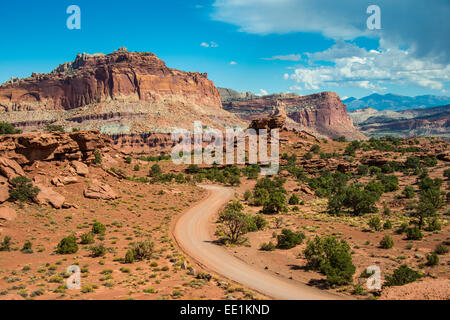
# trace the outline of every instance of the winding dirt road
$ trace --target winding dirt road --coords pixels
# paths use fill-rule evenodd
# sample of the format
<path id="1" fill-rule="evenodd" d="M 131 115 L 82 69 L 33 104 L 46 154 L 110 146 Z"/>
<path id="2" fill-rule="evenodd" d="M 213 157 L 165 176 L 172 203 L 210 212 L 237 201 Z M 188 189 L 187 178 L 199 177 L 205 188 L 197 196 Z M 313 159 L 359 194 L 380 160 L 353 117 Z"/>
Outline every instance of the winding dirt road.
<path id="1" fill-rule="evenodd" d="M 278 277 L 265 271 L 253 267 L 233 256 L 223 248 L 213 243 L 213 238 L 210 231 L 211 225 L 215 220 L 215 215 L 222 206 L 234 197 L 234 190 L 228 188 L 217 186 L 204 186 L 209 192 L 209 197 L 189 210 L 178 219 L 173 232 L 175 239 L 184 252 L 198 263 L 206 268 L 247 287 L 255 290 L 271 298 L 285 300 L 297 300 L 342 299 L 342 297 L 335 295 L 331 293 L 290 280 Z"/>

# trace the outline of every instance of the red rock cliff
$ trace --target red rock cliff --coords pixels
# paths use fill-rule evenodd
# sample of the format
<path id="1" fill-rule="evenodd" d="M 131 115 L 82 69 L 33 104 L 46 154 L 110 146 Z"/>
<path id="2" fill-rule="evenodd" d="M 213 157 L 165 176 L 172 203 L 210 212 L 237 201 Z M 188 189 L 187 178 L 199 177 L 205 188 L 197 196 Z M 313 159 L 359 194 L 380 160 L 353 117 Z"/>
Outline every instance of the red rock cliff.
<path id="1" fill-rule="evenodd" d="M 351 139 L 362 139 L 366 137 L 356 129 L 348 115 L 346 107 L 341 101 L 338 95 L 332 92 L 324 92 L 305 96 L 296 96 L 280 97 L 279 95 L 267 96 L 256 99 L 226 102 L 223 103 L 224 109 L 231 112 L 248 121 L 257 119 L 263 117 L 268 117 L 275 106 L 280 103 L 285 104 L 288 120 L 287 125 L 294 126 L 300 129 L 316 134 L 327 136 L 333 138 L 341 136 L 345 136 Z"/>
<path id="2" fill-rule="evenodd" d="M 158 102 L 170 96 L 180 96 L 186 102 L 204 106 L 221 106 L 220 95 L 213 82 L 207 79 L 207 75 L 195 72 L 184 72 L 167 68 L 164 62 L 152 53 L 127 52 L 126 49 L 120 49 L 110 54 L 79 54 L 74 62 L 62 64 L 52 72 L 48 74 L 34 74 L 30 77 L 25 79 L 13 79 L 0 86 L 0 110 L 7 111 L 36 110 L 66 110 L 78 108 L 89 104 L 112 100 L 132 102 L 143 101 Z"/>

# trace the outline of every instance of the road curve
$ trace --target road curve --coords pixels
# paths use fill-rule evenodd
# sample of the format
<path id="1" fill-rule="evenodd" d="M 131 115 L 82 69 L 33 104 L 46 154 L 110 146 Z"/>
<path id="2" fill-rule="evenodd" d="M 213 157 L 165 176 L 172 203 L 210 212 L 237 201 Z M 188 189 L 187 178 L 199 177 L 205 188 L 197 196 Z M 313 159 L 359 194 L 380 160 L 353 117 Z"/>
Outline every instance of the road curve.
<path id="1" fill-rule="evenodd" d="M 275 299 L 288 300 L 332 300 L 344 298 L 328 292 L 296 282 L 276 276 L 266 271 L 258 269 L 233 256 L 223 248 L 213 243 L 213 239 L 209 231 L 211 226 L 220 207 L 234 197 L 234 189 L 217 186 L 202 186 L 209 191 L 209 197 L 186 212 L 177 221 L 173 231 L 174 238 L 183 251 L 193 259 L 208 269 L 227 278 Z"/>

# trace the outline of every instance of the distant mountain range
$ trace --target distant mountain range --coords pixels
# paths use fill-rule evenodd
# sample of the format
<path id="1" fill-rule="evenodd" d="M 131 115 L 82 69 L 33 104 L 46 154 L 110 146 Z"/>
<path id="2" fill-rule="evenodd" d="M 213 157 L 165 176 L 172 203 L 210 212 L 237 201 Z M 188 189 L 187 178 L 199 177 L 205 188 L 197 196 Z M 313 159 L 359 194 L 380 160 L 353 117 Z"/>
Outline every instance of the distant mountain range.
<path id="1" fill-rule="evenodd" d="M 348 109 L 351 110 L 367 108 L 371 108 L 380 111 L 386 110 L 399 111 L 413 109 L 420 109 L 445 105 L 450 104 L 450 97 L 444 96 L 425 95 L 413 97 L 390 94 L 381 95 L 379 94 L 373 94 L 359 99 L 352 97 L 343 100 L 343 103 L 346 104 Z"/>

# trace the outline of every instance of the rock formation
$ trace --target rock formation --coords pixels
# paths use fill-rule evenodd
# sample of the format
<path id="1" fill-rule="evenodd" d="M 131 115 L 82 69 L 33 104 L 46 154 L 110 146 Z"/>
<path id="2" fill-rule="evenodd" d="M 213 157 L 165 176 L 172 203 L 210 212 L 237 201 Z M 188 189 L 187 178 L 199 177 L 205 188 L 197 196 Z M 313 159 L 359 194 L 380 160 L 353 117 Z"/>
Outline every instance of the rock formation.
<path id="1" fill-rule="evenodd" d="M 244 101 L 233 101 L 223 102 L 224 109 L 237 115 L 243 120 L 250 121 L 261 118 L 268 118 L 274 106 L 279 102 L 283 103 L 286 107 L 287 119 L 286 126 L 309 132 L 316 135 L 329 137 L 333 138 L 341 136 L 345 136 L 350 139 L 363 139 L 366 137 L 357 130 L 354 126 L 347 113 L 346 107 L 341 101 L 337 93 L 327 92 L 305 96 L 287 95 L 272 95 Z"/>
<path id="2" fill-rule="evenodd" d="M 193 129 L 193 121 L 200 121 L 208 127 L 221 128 L 231 125 L 244 125 L 237 117 L 223 110 L 219 93 L 212 81 L 207 79 L 207 73 L 185 72 L 169 68 L 155 54 L 143 52 L 130 52 L 122 48 L 110 54 L 79 54 L 74 62 L 62 64 L 52 72 L 47 74 L 35 74 L 25 79 L 15 79 L 0 86 L 0 120 L 8 122 L 25 131 L 41 130 L 48 124 L 62 125 L 68 132 L 73 128 L 82 129 L 96 129 L 111 136 L 121 138 L 127 135 L 138 137 L 151 133 L 170 133 L 175 128 Z"/>

